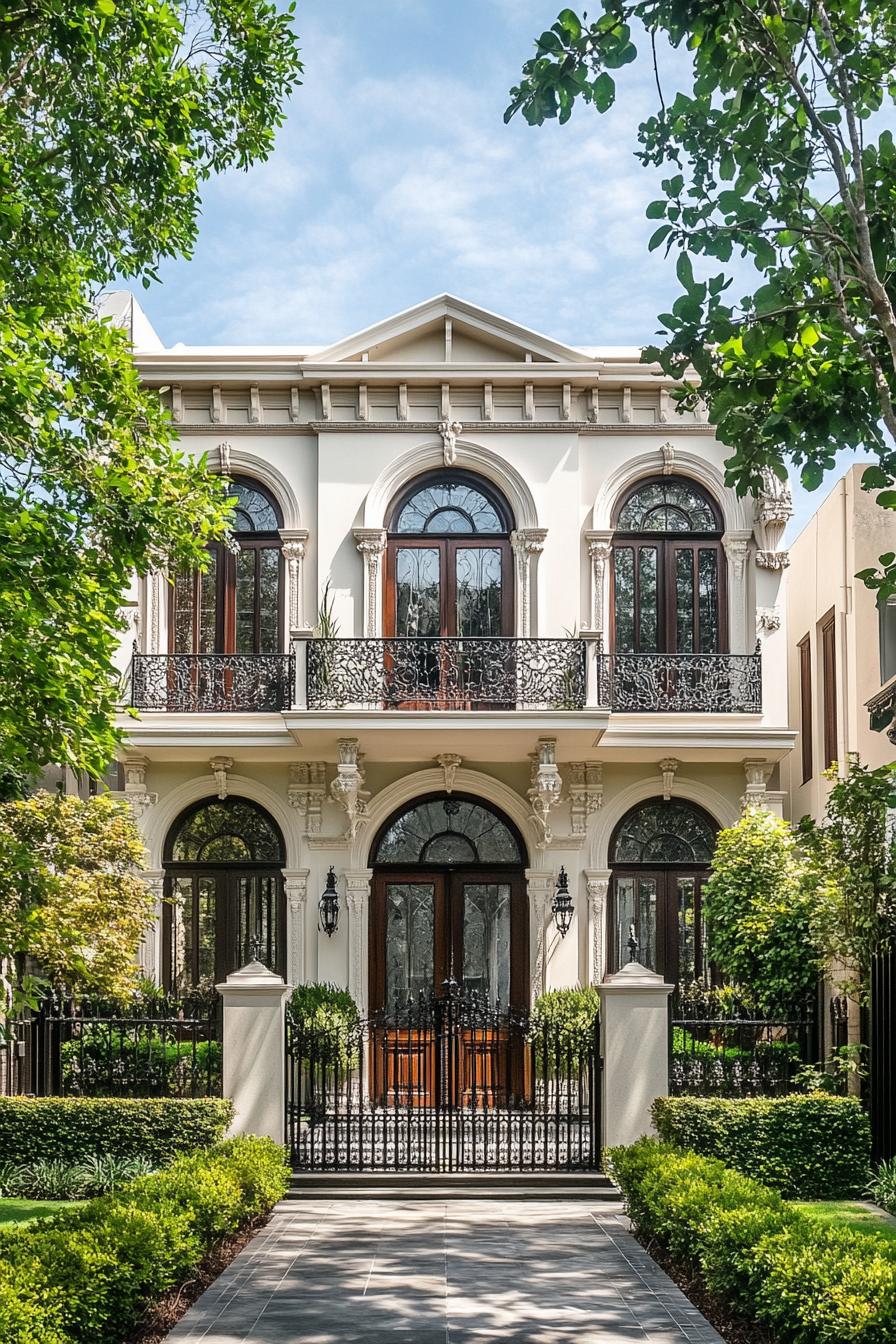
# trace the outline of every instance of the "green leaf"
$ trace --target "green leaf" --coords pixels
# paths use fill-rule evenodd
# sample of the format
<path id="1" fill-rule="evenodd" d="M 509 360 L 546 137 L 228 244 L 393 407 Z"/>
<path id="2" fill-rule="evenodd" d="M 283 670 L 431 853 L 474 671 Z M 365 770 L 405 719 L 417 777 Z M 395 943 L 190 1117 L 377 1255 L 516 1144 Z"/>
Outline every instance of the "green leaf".
<path id="1" fill-rule="evenodd" d="M 646 211 L 646 218 L 651 219 L 660 219 L 665 217 L 667 205 L 666 200 L 656 200 L 648 204 Z"/>
<path id="2" fill-rule="evenodd" d="M 592 99 L 599 112 L 605 112 L 612 106 L 615 100 L 615 82 L 607 72 L 603 72 L 592 81 L 591 87 Z"/>
<path id="3" fill-rule="evenodd" d="M 676 273 L 679 281 L 686 290 L 691 291 L 695 286 L 695 282 L 692 264 L 689 255 L 685 252 L 681 252 L 678 257 L 676 264 Z"/>
<path id="4" fill-rule="evenodd" d="M 668 224 L 664 224 L 653 233 L 649 241 L 648 248 L 650 252 L 656 250 L 669 235 L 672 231 L 672 225 Z"/>

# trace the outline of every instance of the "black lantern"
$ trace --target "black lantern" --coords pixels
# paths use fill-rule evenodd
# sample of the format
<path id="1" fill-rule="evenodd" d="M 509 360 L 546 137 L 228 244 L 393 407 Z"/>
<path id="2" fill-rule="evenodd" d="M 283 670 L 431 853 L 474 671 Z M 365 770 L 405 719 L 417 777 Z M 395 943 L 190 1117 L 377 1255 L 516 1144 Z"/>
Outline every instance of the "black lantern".
<path id="1" fill-rule="evenodd" d="M 563 939 L 566 935 L 572 923 L 573 911 L 573 905 L 568 886 L 568 877 L 564 867 L 561 867 L 557 882 L 555 895 L 552 902 L 552 912 L 556 926 Z"/>
<path id="2" fill-rule="evenodd" d="M 327 876 L 325 889 L 319 900 L 319 928 L 331 938 L 338 926 L 339 912 L 339 904 L 334 867 L 331 864 Z"/>

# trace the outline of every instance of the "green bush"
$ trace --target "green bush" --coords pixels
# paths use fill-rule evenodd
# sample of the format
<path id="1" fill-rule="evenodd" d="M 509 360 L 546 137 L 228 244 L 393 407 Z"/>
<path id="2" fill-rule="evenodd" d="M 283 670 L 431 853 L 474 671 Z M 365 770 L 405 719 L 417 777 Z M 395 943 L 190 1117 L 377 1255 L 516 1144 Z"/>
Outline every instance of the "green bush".
<path id="1" fill-rule="evenodd" d="M 647 1138 L 629 1147 L 609 1151 L 606 1163 L 623 1193 L 630 1216 L 642 1240 L 658 1242 L 687 1276 L 697 1275 L 718 1300 L 761 1329 L 763 1339 L 782 1344 L 889 1344 L 896 1336 L 896 1246 L 870 1235 L 828 1227 L 788 1206 L 778 1193 L 728 1168 L 717 1159 L 701 1157 Z"/>
<path id="2" fill-rule="evenodd" d="M 599 993 L 595 986 L 552 989 L 536 997 L 530 1019 L 530 1033 L 534 1041 L 547 1039 L 549 1051 L 558 1048 L 563 1052 L 584 1053 L 591 1049 L 595 1038 L 595 1026 L 599 1013 L 600 1004 Z"/>
<path id="3" fill-rule="evenodd" d="M 705 1157 L 715 1157 L 747 1176 L 764 1183 L 789 1198 L 814 1199 L 848 1198 L 861 1192 L 867 1183 L 870 1158 L 870 1127 L 865 1113 L 856 1099 L 817 1093 L 770 1098 L 729 1099 L 693 1097 L 659 1098 L 654 1104 L 653 1115 L 659 1138 Z"/>
<path id="4" fill-rule="evenodd" d="M 71 1164 L 102 1153 L 118 1157 L 140 1157 L 159 1167 L 185 1152 L 207 1148 L 221 1139 L 232 1116 L 231 1102 L 217 1098 L 187 1099 L 76 1098 L 0 1098 L 0 1163 L 25 1165 L 38 1156 Z"/>
<path id="5" fill-rule="evenodd" d="M 90 1156 L 74 1164 L 57 1159 L 40 1158 L 21 1166 L 10 1163 L 0 1163 L 0 1196 L 23 1199 L 54 1200 L 81 1200 L 110 1192 L 128 1181 L 149 1173 L 153 1170 L 152 1164 L 144 1157 L 120 1157 L 105 1154 Z"/>
<path id="6" fill-rule="evenodd" d="M 346 1067 L 355 1067 L 359 1058 L 360 1040 L 360 1015 L 357 1005 L 350 992 L 331 983 L 312 983 L 296 986 L 288 1004 L 288 1015 L 300 1037 L 302 1053 L 313 1057 L 317 1063 L 339 1063 Z"/>
<path id="7" fill-rule="evenodd" d="M 869 1181 L 864 1193 L 891 1214 L 896 1215 L 896 1158 L 891 1158 L 880 1163 Z"/>
<path id="8" fill-rule="evenodd" d="M 104 1096 L 133 1094 L 141 1097 L 160 1096 L 190 1096 L 219 1090 L 221 1075 L 221 1047 L 218 1041 L 176 1041 L 162 1038 L 157 1028 L 148 1027 L 132 1030 L 85 1024 L 79 1038 L 63 1043 L 61 1051 L 63 1088 L 68 1095 Z"/>
<path id="9" fill-rule="evenodd" d="M 119 1191 L 51 1219 L 14 1227 L 0 1235 L 0 1338 L 7 1344 L 114 1344 L 129 1336 L 151 1302 L 188 1278 L 211 1246 L 263 1215 L 286 1192 L 289 1176 L 282 1149 L 268 1139 L 245 1137 L 222 1143 L 205 1152 L 178 1158 L 162 1172 L 134 1180 Z"/>

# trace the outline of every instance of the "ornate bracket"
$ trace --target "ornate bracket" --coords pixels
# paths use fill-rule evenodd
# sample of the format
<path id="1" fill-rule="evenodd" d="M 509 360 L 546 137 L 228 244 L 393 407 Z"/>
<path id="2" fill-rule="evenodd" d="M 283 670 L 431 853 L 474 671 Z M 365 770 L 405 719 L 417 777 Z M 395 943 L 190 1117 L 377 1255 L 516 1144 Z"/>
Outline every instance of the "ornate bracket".
<path id="1" fill-rule="evenodd" d="M 659 763 L 659 767 L 662 777 L 663 797 L 664 801 L 670 801 L 672 794 L 674 778 L 676 772 L 679 764 L 678 760 L 674 758 L 664 758 Z"/>
<path id="2" fill-rule="evenodd" d="M 443 771 L 445 792 L 452 794 L 457 770 L 462 763 L 462 756 L 452 753 L 441 753 L 434 758 Z"/>
<path id="3" fill-rule="evenodd" d="M 662 459 L 662 475 L 667 476 L 674 474 L 674 447 L 672 443 L 668 441 L 660 446 L 660 452 Z M 668 410 L 666 417 L 668 420 Z"/>
<path id="4" fill-rule="evenodd" d="M 340 739 L 338 743 L 339 759 L 336 777 L 330 785 L 331 798 L 345 809 L 348 818 L 347 839 L 354 839 L 360 827 L 366 819 L 367 802 L 370 795 L 364 788 L 363 756 L 359 752 L 358 739 Z"/>
<path id="5" fill-rule="evenodd" d="M 232 447 L 230 443 L 226 441 L 222 441 L 217 445 L 218 461 L 219 470 L 221 474 L 229 476 L 231 472 L 231 461 Z"/>
<path id="6" fill-rule="evenodd" d="M 548 848 L 554 838 L 549 817 L 560 801 L 562 793 L 562 781 L 556 762 L 556 739 L 543 738 L 539 740 L 537 752 L 529 755 L 532 763 L 531 785 L 527 793 L 532 811 L 531 819 L 541 833 L 536 845 L 538 849 Z"/>
<path id="7" fill-rule="evenodd" d="M 140 819 L 150 807 L 158 801 L 158 793 L 147 791 L 146 782 L 146 771 L 149 763 L 147 758 L 139 755 L 132 755 L 125 758 L 123 765 L 125 786 L 124 790 L 125 798 L 131 805 L 136 819 Z"/>
<path id="8" fill-rule="evenodd" d="M 216 756 L 209 761 L 210 768 L 214 776 L 217 788 L 217 797 L 223 801 L 228 795 L 228 773 L 233 767 L 233 758 L 224 756 Z"/>
<path id="9" fill-rule="evenodd" d="M 326 795 L 326 765 L 322 762 L 300 762 L 291 764 L 289 768 L 290 773 L 287 795 L 289 803 L 305 820 L 305 834 L 319 834 L 321 827 L 322 806 Z"/>
<path id="10" fill-rule="evenodd" d="M 762 488 L 756 500 L 754 530 L 758 546 L 756 562 L 759 567 L 771 570 L 782 570 L 789 565 L 789 552 L 778 549 L 788 522 L 793 512 L 792 496 L 788 482 L 780 480 L 770 468 L 762 468 Z"/>
<path id="11" fill-rule="evenodd" d="M 453 466 L 456 462 L 456 440 L 463 430 L 463 425 L 457 420 L 442 419 L 437 427 L 443 443 L 443 458 L 445 466 Z"/>
<path id="12" fill-rule="evenodd" d="M 571 763 L 569 767 L 569 785 L 568 792 L 571 815 L 571 829 L 573 835 L 585 835 L 587 828 L 587 819 L 601 808 L 603 800 L 602 762 L 598 761 Z"/>
<path id="13" fill-rule="evenodd" d="M 771 607 L 758 607 L 756 614 L 756 630 L 758 635 L 763 632 L 772 633 L 780 628 L 782 620 L 780 610 L 776 605 Z"/>

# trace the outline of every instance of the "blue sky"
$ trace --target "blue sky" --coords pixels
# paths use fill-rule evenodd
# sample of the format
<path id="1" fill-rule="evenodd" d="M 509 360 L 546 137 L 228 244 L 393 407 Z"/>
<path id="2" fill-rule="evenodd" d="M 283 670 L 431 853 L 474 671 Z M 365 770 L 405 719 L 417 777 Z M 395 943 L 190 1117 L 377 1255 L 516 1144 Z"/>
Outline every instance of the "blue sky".
<path id="1" fill-rule="evenodd" d="M 640 62 L 620 73 L 618 103 L 606 117 L 580 107 L 566 127 L 530 128 L 521 120 L 502 125 L 507 94 L 541 29 L 550 25 L 562 4 L 552 0 L 299 0 L 297 18 L 306 70 L 271 159 L 247 173 L 229 173 L 207 186 L 195 258 L 162 267 L 163 283 L 139 297 L 165 343 L 327 343 L 441 291 L 449 291 L 572 344 L 642 344 L 654 338 L 656 314 L 668 308 L 678 291 L 673 262 L 646 251 L 653 225 L 643 217 L 662 174 L 643 169 L 633 156 L 638 122 L 653 105 L 652 70 Z M 798 528 L 827 490 L 806 499 L 797 491 Z"/>

